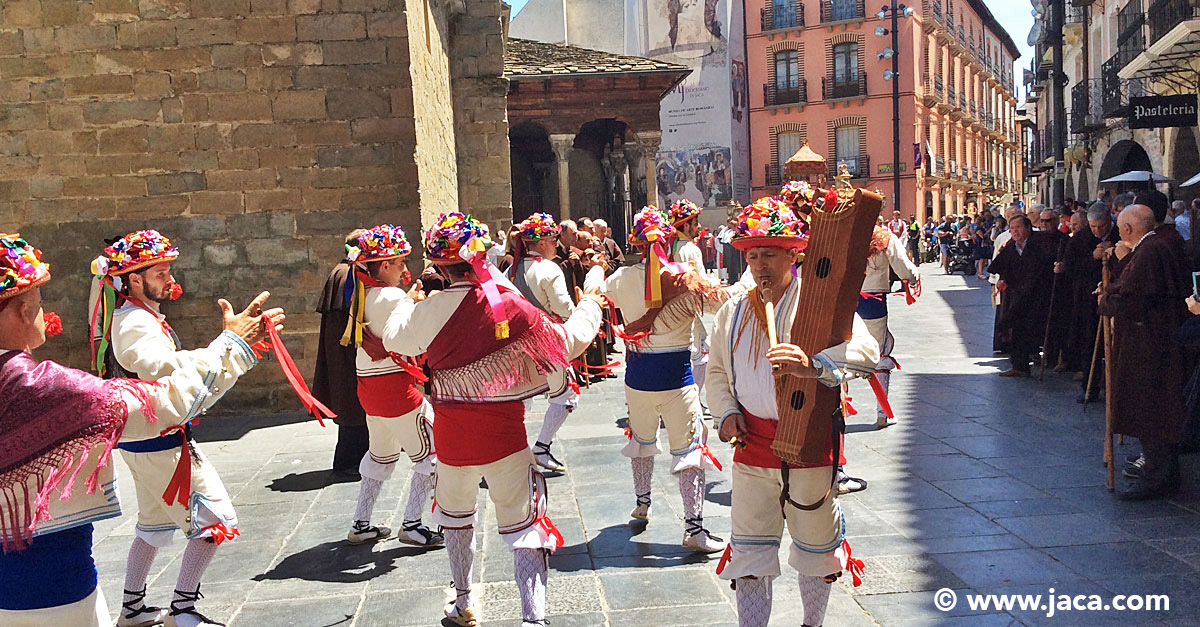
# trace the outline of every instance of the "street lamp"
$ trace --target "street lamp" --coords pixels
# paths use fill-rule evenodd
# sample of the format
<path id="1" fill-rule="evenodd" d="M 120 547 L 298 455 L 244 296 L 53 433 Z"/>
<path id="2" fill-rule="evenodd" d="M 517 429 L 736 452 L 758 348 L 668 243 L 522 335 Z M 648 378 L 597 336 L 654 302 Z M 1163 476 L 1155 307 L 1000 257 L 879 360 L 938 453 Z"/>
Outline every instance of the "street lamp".
<path id="1" fill-rule="evenodd" d="M 901 211 L 900 152 L 899 71 L 899 50 L 898 21 L 900 17 L 910 17 L 914 11 L 903 4 L 897 4 L 895 0 L 891 0 L 891 6 L 883 5 L 875 17 L 882 20 L 891 15 L 891 29 L 879 25 L 874 32 L 877 37 L 891 36 L 891 46 L 878 54 L 879 60 L 891 60 L 892 68 L 883 72 L 884 80 L 892 82 L 893 128 L 893 176 L 894 210 Z"/>

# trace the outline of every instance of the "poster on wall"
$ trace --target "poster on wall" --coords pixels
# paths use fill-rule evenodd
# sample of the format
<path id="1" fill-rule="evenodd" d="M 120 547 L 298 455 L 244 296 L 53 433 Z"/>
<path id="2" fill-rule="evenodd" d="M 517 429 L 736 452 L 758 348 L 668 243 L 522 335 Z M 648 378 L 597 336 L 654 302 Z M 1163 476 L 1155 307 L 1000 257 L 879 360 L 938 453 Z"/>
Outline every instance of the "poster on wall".
<path id="1" fill-rule="evenodd" d="M 743 203 L 749 201 L 748 85 L 744 53 L 741 45 L 730 45 L 743 37 L 742 0 L 627 0 L 627 42 L 638 42 L 637 49 L 629 53 L 691 67 L 693 72 L 661 100 L 660 119 L 662 139 L 658 155 L 655 181 L 662 205 L 684 197 L 709 208 L 724 207 L 734 197 Z"/>

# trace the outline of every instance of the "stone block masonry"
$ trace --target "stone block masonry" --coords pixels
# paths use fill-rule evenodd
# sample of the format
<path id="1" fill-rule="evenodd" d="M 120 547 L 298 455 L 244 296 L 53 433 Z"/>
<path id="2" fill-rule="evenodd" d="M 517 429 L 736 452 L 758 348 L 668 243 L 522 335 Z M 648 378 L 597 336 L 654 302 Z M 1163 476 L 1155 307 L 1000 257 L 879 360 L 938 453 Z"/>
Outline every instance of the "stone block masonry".
<path id="1" fill-rule="evenodd" d="M 186 295 L 164 309 L 188 348 L 208 342 L 221 329 L 216 299 L 224 296 L 240 307 L 265 288 L 289 312 L 285 341 L 305 374 L 312 373 L 319 320 L 313 309 L 330 268 L 341 258 L 343 236 L 354 228 L 386 222 L 402 225 L 414 240 L 437 212 L 459 207 L 461 184 L 508 187 L 508 142 L 488 142 L 499 154 L 472 156 L 464 168 L 456 151 L 460 133 L 489 133 L 506 138 L 499 0 L 6 0 L 0 3 L 0 231 L 21 231 L 45 250 L 56 278 L 44 291 L 48 308 L 62 314 L 67 332 L 38 352 L 80 368 L 87 365 L 88 266 L 109 239 L 140 228 L 157 228 L 175 241 L 183 253 L 173 267 Z M 257 369 L 218 407 L 227 412 L 264 412 L 299 407 L 273 363 Z M 487 113 L 458 112 L 457 82 L 464 66 L 450 60 L 457 40 L 486 39 L 492 64 L 473 61 L 470 90 L 491 80 L 491 99 L 469 105 L 499 108 Z M 481 213 L 496 225 L 511 216 L 508 204 L 493 195 Z M 419 273 L 422 261 L 414 254 L 412 270 Z"/>

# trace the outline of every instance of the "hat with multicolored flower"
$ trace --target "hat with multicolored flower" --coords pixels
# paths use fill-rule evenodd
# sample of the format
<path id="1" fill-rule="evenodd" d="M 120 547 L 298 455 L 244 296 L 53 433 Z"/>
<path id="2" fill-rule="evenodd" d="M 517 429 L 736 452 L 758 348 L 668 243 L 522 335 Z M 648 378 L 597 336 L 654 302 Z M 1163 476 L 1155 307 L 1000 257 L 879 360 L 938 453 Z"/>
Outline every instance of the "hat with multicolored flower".
<path id="1" fill-rule="evenodd" d="M 666 214 L 654 205 L 647 205 L 635 215 L 632 228 L 628 238 L 631 245 L 645 246 L 657 242 L 662 242 L 665 246 L 673 238 L 674 230 Z"/>
<path id="2" fill-rule="evenodd" d="M 791 208 L 790 203 L 778 196 L 761 198 L 743 209 L 738 218 L 731 244 L 739 250 L 745 251 L 755 247 L 765 246 L 803 250 L 808 244 L 808 223 Z"/>
<path id="3" fill-rule="evenodd" d="M 816 191 L 808 181 L 799 180 L 801 181 L 790 181 L 782 187 L 779 196 L 792 207 L 793 210 L 805 214 L 810 213 L 813 205 Z"/>
<path id="4" fill-rule="evenodd" d="M 538 241 L 545 238 L 558 237 L 561 233 L 561 227 L 549 213 L 535 213 L 514 226 L 514 230 L 523 241 Z"/>
<path id="5" fill-rule="evenodd" d="M 51 277 L 49 265 L 41 261 L 42 252 L 32 246 L 18 234 L 10 234 L 0 233 L 0 300 L 15 297 L 47 282 Z"/>
<path id="6" fill-rule="evenodd" d="M 462 263 L 468 259 L 462 252 L 465 245 L 469 251 L 485 251 L 492 246 L 487 226 L 471 216 L 457 211 L 441 213 L 435 223 L 426 233 L 424 242 L 426 257 L 432 263 L 445 265 Z"/>
<path id="7" fill-rule="evenodd" d="M 179 256 L 179 252 L 171 243 L 170 239 L 155 230 L 142 230 L 128 234 L 112 243 L 104 249 L 104 254 L 96 258 L 92 264 L 92 271 L 94 276 L 119 276 L 158 264 L 175 260 Z"/>
<path id="8" fill-rule="evenodd" d="M 669 214 L 672 225 L 677 227 L 690 220 L 699 216 L 703 208 L 686 199 L 682 199 L 673 203 L 669 210 Z"/>
<path id="9" fill-rule="evenodd" d="M 351 262 L 363 263 L 380 261 L 405 257 L 411 252 L 412 247 L 402 228 L 391 224 L 384 224 L 372 227 L 362 232 L 354 243 L 346 245 L 347 257 Z"/>

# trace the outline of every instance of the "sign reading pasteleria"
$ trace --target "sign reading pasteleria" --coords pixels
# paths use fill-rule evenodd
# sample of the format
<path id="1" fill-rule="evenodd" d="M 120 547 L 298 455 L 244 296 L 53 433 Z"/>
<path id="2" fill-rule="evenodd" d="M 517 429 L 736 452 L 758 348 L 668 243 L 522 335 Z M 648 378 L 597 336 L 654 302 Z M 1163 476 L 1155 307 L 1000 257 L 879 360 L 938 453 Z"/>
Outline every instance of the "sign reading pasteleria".
<path id="1" fill-rule="evenodd" d="M 1190 127 L 1197 125 L 1197 94 L 1184 95 L 1133 97 L 1129 97 L 1129 125 L 1131 129 L 1145 128 Z"/>

